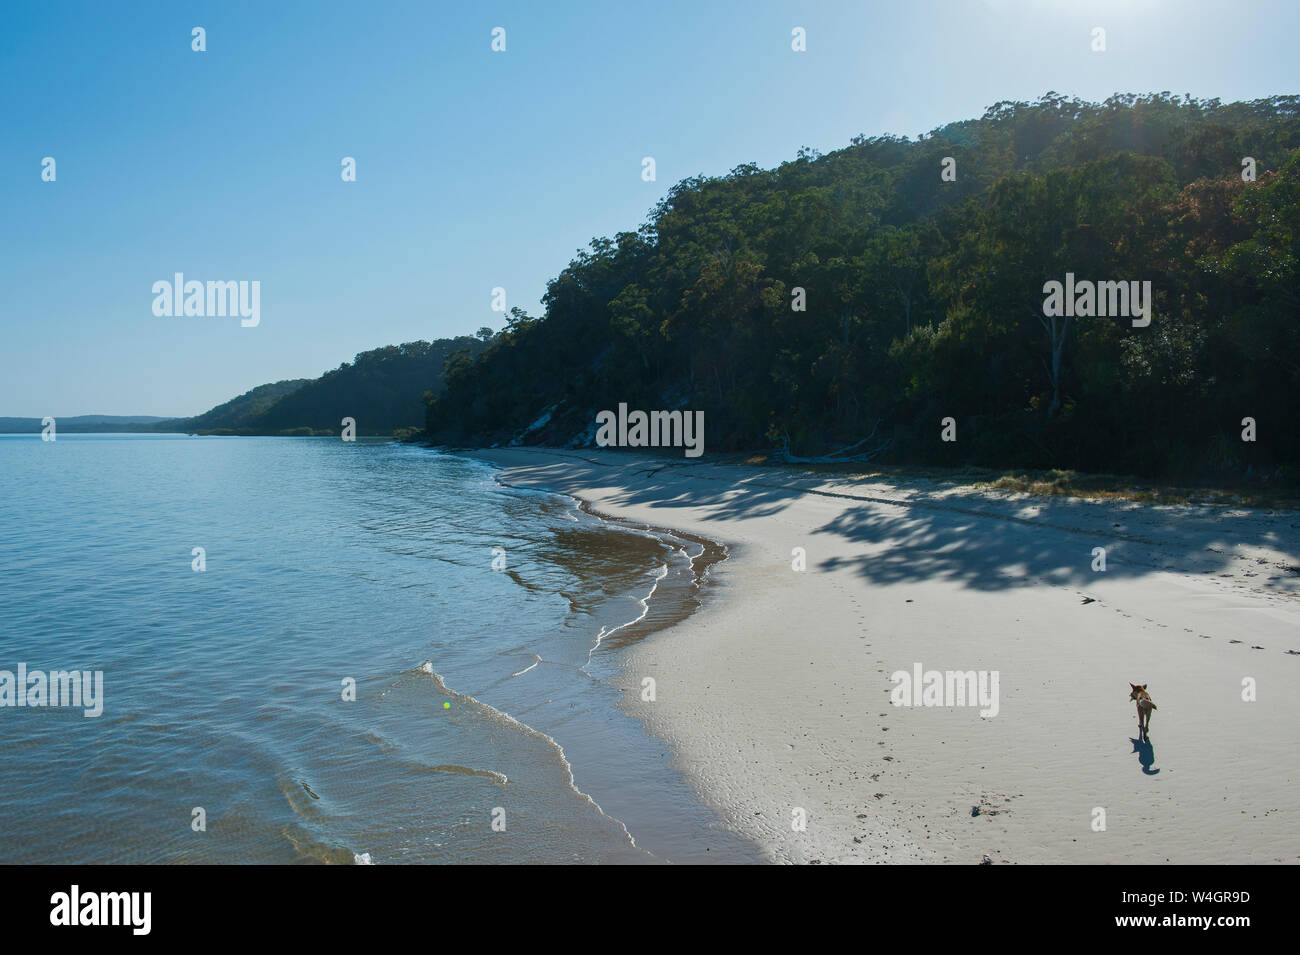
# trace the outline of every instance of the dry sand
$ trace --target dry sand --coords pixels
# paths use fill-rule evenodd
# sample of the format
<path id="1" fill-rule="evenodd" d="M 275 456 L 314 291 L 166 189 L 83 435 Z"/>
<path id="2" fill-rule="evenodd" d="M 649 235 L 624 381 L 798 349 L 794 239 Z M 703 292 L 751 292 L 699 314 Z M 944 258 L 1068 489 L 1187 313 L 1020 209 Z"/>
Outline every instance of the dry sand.
<path id="1" fill-rule="evenodd" d="M 1203 506 L 1161 506 L 981 492 L 925 481 L 899 483 L 615 452 L 502 449 L 475 453 L 505 468 L 503 481 L 577 495 L 610 516 L 691 532 L 726 544 L 731 557 L 714 568 L 701 612 L 634 647 L 626 660 L 625 706 L 671 744 L 686 778 L 727 823 L 778 862 L 1125 863 L 1296 863 L 1300 851 L 1300 513 Z M 998 715 L 982 719 L 977 707 L 894 707 L 890 675 L 919 663 L 926 669 L 999 672 Z M 1148 744 L 1140 743 L 1128 683 L 1146 683 L 1156 703 Z M 657 701 L 640 702 L 642 677 L 656 679 Z M 1107 571 L 1092 571 L 1094 546 L 1107 548 Z M 806 549 L 806 571 L 791 569 L 795 547 Z M 1257 701 L 1242 701 L 1246 678 L 1255 680 Z M 805 832 L 792 827 L 796 807 L 808 814 Z M 1105 831 L 1094 830 L 1098 807 L 1105 812 Z"/>

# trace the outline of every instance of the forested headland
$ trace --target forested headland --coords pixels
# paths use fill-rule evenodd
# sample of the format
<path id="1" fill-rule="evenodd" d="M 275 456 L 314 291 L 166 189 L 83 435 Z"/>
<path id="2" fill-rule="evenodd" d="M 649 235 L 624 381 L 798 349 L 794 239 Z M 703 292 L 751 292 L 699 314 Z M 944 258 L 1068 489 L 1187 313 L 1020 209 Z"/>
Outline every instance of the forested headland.
<path id="1" fill-rule="evenodd" d="M 485 347 L 486 333 L 477 338 L 467 336 L 387 346 L 359 353 L 352 362 L 345 362 L 318 378 L 291 380 L 263 385 L 193 418 L 171 420 L 154 426 L 154 430 L 229 435 L 340 435 L 342 421 L 346 416 L 355 420 L 357 435 L 392 435 L 405 429 L 418 430 L 426 409 L 429 391 L 442 388 L 444 368 L 455 355 L 474 356 Z"/>
<path id="2" fill-rule="evenodd" d="M 827 155 L 806 149 L 773 170 L 742 164 L 723 177 L 693 177 L 674 186 L 639 228 L 592 241 L 548 286 L 540 318 L 517 310 L 481 354 L 453 357 L 442 394 L 427 401 L 426 437 L 440 443 L 590 445 L 597 411 L 617 407 L 704 410 L 707 453 L 779 449 L 792 458 L 848 449 L 884 463 L 1044 468 L 1202 479 L 1260 476 L 1294 484 L 1300 462 L 1300 347 L 1297 227 L 1300 223 L 1300 96 L 1228 104 L 1163 93 L 1115 96 L 1100 105 L 1049 93 L 1035 103 L 997 103 L 978 119 L 949 124 L 917 140 L 864 136 Z M 1126 316 L 1045 316 L 1045 284 L 1068 275 L 1087 281 L 1151 282 L 1151 323 L 1139 328 Z M 954 441 L 940 437 L 948 417 Z"/>
<path id="3" fill-rule="evenodd" d="M 57 429 L 66 433 L 184 433 L 210 435 L 279 436 L 333 436 L 342 433 L 341 420 L 351 417 L 356 423 L 356 435 L 408 436 L 421 432 L 428 401 L 443 385 L 444 370 L 458 355 L 467 360 L 481 353 L 492 333 L 485 327 L 476 335 L 392 345 L 366 351 L 315 379 L 290 379 L 261 385 L 194 417 L 82 415 L 56 418 Z M 41 418 L 0 417 L 0 433 L 40 433 L 44 426 Z"/>

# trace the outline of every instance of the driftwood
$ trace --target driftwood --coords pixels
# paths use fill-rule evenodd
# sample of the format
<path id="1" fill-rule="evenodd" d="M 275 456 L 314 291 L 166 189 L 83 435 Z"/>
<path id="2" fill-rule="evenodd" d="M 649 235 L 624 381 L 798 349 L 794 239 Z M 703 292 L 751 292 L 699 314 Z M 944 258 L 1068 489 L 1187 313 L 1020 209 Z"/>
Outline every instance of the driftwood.
<path id="1" fill-rule="evenodd" d="M 848 454 L 872 440 L 880 424 L 879 419 L 868 436 L 857 442 L 819 457 L 804 457 L 792 455 L 790 451 L 790 440 L 787 432 L 783 432 L 782 445 L 775 454 L 783 463 L 800 464 L 866 463 L 877 457 L 889 448 L 891 441 L 885 440 L 866 451 L 855 455 Z"/>

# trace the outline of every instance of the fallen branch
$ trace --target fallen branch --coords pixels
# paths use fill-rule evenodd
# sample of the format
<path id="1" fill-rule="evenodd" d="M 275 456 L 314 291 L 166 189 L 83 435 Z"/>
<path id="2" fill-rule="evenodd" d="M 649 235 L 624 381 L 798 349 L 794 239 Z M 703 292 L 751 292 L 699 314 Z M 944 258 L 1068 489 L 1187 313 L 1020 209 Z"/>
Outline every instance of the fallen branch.
<path id="1" fill-rule="evenodd" d="M 782 463 L 802 464 L 868 463 L 889 448 L 892 442 L 887 439 L 869 450 L 855 455 L 848 454 L 872 440 L 879 426 L 879 419 L 868 436 L 852 444 L 818 457 L 805 457 L 790 454 L 790 440 L 787 432 L 783 432 L 782 446 L 777 453 Z"/>

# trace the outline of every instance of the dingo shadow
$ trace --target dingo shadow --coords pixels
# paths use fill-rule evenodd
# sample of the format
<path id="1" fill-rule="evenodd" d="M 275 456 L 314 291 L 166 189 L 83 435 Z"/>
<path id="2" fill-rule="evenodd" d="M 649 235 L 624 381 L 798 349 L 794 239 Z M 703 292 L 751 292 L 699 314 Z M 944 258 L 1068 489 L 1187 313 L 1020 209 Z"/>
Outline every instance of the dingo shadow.
<path id="1" fill-rule="evenodd" d="M 1133 746 L 1133 752 L 1138 754 L 1139 761 L 1144 775 L 1154 775 L 1159 773 L 1160 769 L 1152 769 L 1154 761 L 1154 750 L 1148 738 L 1129 738 Z"/>

